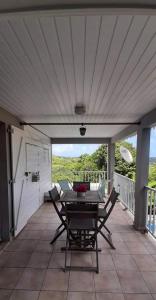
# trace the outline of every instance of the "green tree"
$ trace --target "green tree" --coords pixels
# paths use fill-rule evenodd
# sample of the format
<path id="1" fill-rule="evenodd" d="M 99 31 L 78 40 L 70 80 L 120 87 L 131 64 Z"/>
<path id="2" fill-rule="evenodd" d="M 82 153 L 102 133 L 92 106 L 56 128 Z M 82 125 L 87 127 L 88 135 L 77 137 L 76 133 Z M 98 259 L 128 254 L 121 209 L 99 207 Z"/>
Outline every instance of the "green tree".
<path id="1" fill-rule="evenodd" d="M 121 142 L 116 143 L 115 152 L 115 171 L 120 174 L 128 177 L 132 179 L 134 179 L 135 174 L 136 170 L 136 149 L 130 143 L 123 141 L 119 141 Z M 122 146 L 128 149 L 132 155 L 133 159 L 133 162 L 129 164 L 121 157 L 120 150 L 120 146 Z"/>
<path id="2" fill-rule="evenodd" d="M 73 158 L 59 157 L 53 156 L 53 163 L 52 161 L 53 167 L 53 181 L 55 182 L 61 179 L 67 179 L 70 181 L 74 180 L 73 179 L 73 175 L 74 173 L 74 178 L 78 180 L 84 180 L 84 178 L 79 178 L 80 174 L 76 171 L 90 171 L 107 170 L 107 145 L 101 145 L 94 153 L 90 155 L 88 154 L 84 154 L 79 157 L 80 158 Z M 115 171 L 121 174 L 130 178 L 134 179 L 135 170 L 136 166 L 135 165 L 136 151 L 134 147 L 130 144 L 122 141 L 116 144 L 115 153 Z M 127 148 L 132 154 L 134 160 L 133 163 L 129 164 L 122 159 L 120 152 L 120 147 L 121 145 Z M 87 175 L 87 180 L 93 181 L 91 175 Z M 156 178 L 154 176 L 153 174 L 153 178 Z"/>
<path id="3" fill-rule="evenodd" d="M 120 174 L 128 177 L 134 179 L 134 176 L 136 168 L 136 162 L 135 164 L 136 158 L 136 150 L 130 143 L 123 141 L 116 143 L 115 152 L 115 171 Z M 91 156 L 93 161 L 97 166 L 98 170 L 107 170 L 107 145 L 101 145 Z M 122 158 L 120 152 L 120 147 L 121 145 L 127 148 L 131 153 L 133 157 L 133 163 L 130 164 L 128 163 L 123 159 Z"/>
<path id="4" fill-rule="evenodd" d="M 87 154 L 84 154 L 80 156 L 78 160 L 77 167 L 78 170 L 85 171 L 93 171 L 98 170 L 97 164 L 93 161 L 92 156 Z"/>
<path id="5" fill-rule="evenodd" d="M 153 188 L 156 188 L 156 163 L 154 163 L 150 165 L 149 168 L 149 181 L 148 185 Z"/>
<path id="6" fill-rule="evenodd" d="M 107 145 L 101 145 L 91 156 L 92 159 L 94 163 L 97 166 L 98 170 L 106 170 L 107 168 Z"/>

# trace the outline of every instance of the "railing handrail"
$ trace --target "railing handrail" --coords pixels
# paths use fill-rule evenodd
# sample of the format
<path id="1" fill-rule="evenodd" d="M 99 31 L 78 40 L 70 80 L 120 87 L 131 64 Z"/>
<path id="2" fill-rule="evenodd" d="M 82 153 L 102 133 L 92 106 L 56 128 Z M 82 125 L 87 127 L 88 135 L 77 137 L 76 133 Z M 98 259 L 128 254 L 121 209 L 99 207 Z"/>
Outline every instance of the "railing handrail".
<path id="1" fill-rule="evenodd" d="M 80 173 L 80 172 L 84 173 L 87 172 L 90 173 L 88 172 L 95 173 L 107 173 L 107 171 L 105 170 L 101 171 L 103 170 L 91 171 L 93 170 L 70 170 L 62 168 L 58 168 L 57 171 L 59 170 L 64 169 L 65 171 L 72 172 Z M 55 172 L 56 170 L 56 169 L 52 171 Z"/>
<path id="2" fill-rule="evenodd" d="M 88 181 L 91 183 L 96 183 L 96 188 L 97 188 L 100 186 L 98 185 L 103 183 L 100 181 L 104 181 L 105 185 L 105 188 L 108 189 L 108 183 L 107 174 L 108 174 L 106 170 L 75 170 L 77 169 L 70 170 L 66 168 L 62 167 L 64 168 L 59 167 L 61 168 L 53 169 L 52 170 L 52 181 L 58 182 L 59 180 L 67 178 L 66 179 L 71 182 L 78 181 Z"/>
<path id="3" fill-rule="evenodd" d="M 125 179 L 126 180 L 128 180 L 134 183 L 135 183 L 135 181 L 124 175 L 122 175 L 116 172 L 114 172 L 114 174 Z"/>
<path id="4" fill-rule="evenodd" d="M 150 186 L 145 186 L 146 189 L 156 192 L 156 189 L 154 188 L 148 187 Z"/>
<path id="5" fill-rule="evenodd" d="M 77 170 L 79 171 L 75 170 L 76 171 L 72 170 L 74 172 L 86 172 L 99 173 L 103 173 L 108 171 L 104 171 L 103 169 L 103 171 L 99 170 L 95 171 L 89 170 Z"/>

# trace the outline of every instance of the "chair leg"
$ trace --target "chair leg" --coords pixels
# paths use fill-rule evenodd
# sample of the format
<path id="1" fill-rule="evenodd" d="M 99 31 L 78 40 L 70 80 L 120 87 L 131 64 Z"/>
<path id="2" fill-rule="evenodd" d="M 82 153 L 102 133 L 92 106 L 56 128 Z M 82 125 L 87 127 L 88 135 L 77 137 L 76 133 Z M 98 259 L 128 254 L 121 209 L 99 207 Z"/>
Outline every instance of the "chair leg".
<path id="1" fill-rule="evenodd" d="M 112 235 L 112 234 L 106 225 L 104 225 L 104 227 L 109 234 Z"/>
<path id="2" fill-rule="evenodd" d="M 64 227 L 61 231 L 56 234 L 55 235 L 53 239 L 50 243 L 51 244 L 53 244 L 58 238 L 65 230 L 67 228 Z"/>
<path id="3" fill-rule="evenodd" d="M 96 273 L 99 273 L 99 266 L 98 253 L 98 244 L 97 233 L 97 229 L 96 231 L 96 264 L 97 266 Z"/>
<path id="4" fill-rule="evenodd" d="M 60 224 L 56 230 L 56 231 L 60 231 L 59 230 L 63 225 L 64 224 Z"/>
<path id="5" fill-rule="evenodd" d="M 66 273 L 67 261 L 67 253 L 69 241 L 69 232 L 67 228 L 66 244 L 65 249 L 65 266 L 64 270 Z"/>
<path id="6" fill-rule="evenodd" d="M 106 225 L 105 226 L 101 220 L 97 220 L 102 224 L 104 225 L 102 225 L 109 234 L 112 235 L 111 231 L 110 231 Z"/>
<path id="7" fill-rule="evenodd" d="M 99 232 L 108 243 L 111 247 L 112 249 L 116 249 L 115 248 L 113 244 L 110 240 L 111 239 L 109 239 L 105 236 L 101 230 L 98 230 Z"/>

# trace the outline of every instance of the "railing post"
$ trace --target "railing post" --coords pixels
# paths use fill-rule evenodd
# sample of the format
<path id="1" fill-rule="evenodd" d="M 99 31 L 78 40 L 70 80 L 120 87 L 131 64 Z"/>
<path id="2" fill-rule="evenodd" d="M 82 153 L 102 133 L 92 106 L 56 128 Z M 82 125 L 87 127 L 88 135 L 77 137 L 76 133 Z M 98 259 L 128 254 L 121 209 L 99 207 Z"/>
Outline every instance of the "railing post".
<path id="1" fill-rule="evenodd" d="M 109 143 L 108 146 L 108 165 L 107 169 L 108 173 L 107 175 L 108 183 L 108 192 L 109 194 L 113 185 L 114 170 L 115 164 L 115 144 L 113 143 Z"/>
<path id="2" fill-rule="evenodd" d="M 136 174 L 135 195 L 135 208 L 134 223 L 134 227 L 138 230 L 142 231 L 146 231 L 146 220 L 147 204 L 147 200 L 145 187 L 147 184 L 148 180 L 149 160 L 150 139 L 150 128 L 144 128 L 140 127 L 137 132 L 137 147 L 136 168 Z"/>

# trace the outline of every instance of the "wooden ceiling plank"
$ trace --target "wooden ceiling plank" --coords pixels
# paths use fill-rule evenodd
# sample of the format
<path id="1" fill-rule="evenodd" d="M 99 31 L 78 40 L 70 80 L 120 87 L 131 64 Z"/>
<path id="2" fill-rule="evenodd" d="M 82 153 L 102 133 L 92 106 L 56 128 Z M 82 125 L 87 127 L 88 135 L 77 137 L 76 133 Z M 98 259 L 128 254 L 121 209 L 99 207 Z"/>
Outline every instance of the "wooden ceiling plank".
<path id="1" fill-rule="evenodd" d="M 112 16 L 107 16 L 102 18 L 101 30 L 100 31 L 99 44 L 97 54 L 96 62 L 93 80 L 92 89 L 90 95 L 89 109 L 89 113 L 91 113 L 95 112 L 96 102 L 97 97 L 99 89 L 101 84 L 102 78 L 104 73 L 109 52 L 111 46 L 112 40 L 114 33 L 117 20 L 116 17 Z"/>
<path id="2" fill-rule="evenodd" d="M 76 90 L 76 99 L 77 103 L 83 103 L 83 94 L 84 74 L 84 58 L 85 38 L 85 17 L 83 16 L 79 17 L 75 16 L 77 17 L 71 17 L 72 36 L 73 40 L 73 49 L 75 66 L 75 70 Z"/>
<path id="3" fill-rule="evenodd" d="M 155 34 L 155 28 L 153 27 L 155 22 L 154 18 L 149 18 L 148 22 L 145 23 L 146 26 L 144 28 L 144 30 L 143 30 L 136 47 L 126 68 L 123 73 L 121 78 L 120 83 L 117 88 L 115 92 L 113 97 L 115 100 L 114 105 L 114 109 L 118 109 L 119 106 L 119 102 L 117 105 L 118 100 L 122 101 L 123 99 L 123 94 L 127 86 L 130 82 L 130 78 L 133 82 L 133 72 L 138 69 L 137 68 L 140 62 L 142 57 L 148 48 Z"/>

